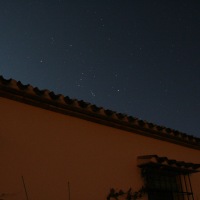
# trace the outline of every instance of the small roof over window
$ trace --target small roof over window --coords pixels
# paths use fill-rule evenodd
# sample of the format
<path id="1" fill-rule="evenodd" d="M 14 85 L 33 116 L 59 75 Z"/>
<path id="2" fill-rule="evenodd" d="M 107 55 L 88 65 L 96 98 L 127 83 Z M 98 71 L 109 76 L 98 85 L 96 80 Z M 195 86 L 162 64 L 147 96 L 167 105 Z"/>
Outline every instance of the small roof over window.
<path id="1" fill-rule="evenodd" d="M 167 170 L 173 171 L 179 174 L 188 174 L 198 172 L 200 171 L 200 164 L 196 164 L 188 162 L 183 161 L 179 161 L 165 157 L 160 157 L 157 155 L 146 155 L 142 156 L 138 156 L 138 166 L 141 168 L 154 168 L 158 169 Z"/>

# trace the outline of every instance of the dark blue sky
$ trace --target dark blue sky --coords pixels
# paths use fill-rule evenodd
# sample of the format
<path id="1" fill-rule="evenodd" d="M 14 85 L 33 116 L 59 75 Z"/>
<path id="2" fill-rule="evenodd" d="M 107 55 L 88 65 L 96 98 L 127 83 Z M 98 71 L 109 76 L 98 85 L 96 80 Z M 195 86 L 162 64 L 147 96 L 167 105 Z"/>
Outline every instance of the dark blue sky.
<path id="1" fill-rule="evenodd" d="M 64 0 L 0 0 L 0 74 L 7 78 L 12 78 L 20 81 L 25 84 L 30 84 L 39 88 L 52 90 L 56 93 L 61 93 L 72 98 L 82 100 L 142 119 L 154 123 L 168 127 L 200 137 L 200 11 L 200 1 L 174 0 L 175 1 L 146 0 Z"/>

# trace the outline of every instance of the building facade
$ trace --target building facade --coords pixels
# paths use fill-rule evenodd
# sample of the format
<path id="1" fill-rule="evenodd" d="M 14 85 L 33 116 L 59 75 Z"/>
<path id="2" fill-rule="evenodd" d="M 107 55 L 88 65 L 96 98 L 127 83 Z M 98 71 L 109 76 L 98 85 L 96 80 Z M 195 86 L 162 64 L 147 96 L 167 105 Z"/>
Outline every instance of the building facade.
<path id="1" fill-rule="evenodd" d="M 29 85 L 25 85 L 14 80 L 6 80 L 0 76 L 0 156 L 1 160 L 0 169 L 0 199 L 9 200 L 51 200 L 55 199 L 64 200 L 83 200 L 123 199 L 127 198 L 134 199 L 134 195 L 146 200 L 174 200 L 178 199 L 185 200 L 200 200 L 200 192 L 199 188 L 200 178 L 200 139 L 168 128 L 162 127 L 128 116 L 100 108 L 82 101 L 75 100 L 44 90 L 42 91 Z"/>

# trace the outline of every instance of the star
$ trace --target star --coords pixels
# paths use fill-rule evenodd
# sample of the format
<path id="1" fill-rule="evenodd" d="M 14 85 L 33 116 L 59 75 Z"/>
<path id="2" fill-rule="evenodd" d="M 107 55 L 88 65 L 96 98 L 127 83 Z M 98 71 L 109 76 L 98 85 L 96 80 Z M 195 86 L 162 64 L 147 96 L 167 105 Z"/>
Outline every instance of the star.
<path id="1" fill-rule="evenodd" d="M 91 90 L 90 91 L 91 94 L 94 98 L 96 96 L 94 92 Z"/>

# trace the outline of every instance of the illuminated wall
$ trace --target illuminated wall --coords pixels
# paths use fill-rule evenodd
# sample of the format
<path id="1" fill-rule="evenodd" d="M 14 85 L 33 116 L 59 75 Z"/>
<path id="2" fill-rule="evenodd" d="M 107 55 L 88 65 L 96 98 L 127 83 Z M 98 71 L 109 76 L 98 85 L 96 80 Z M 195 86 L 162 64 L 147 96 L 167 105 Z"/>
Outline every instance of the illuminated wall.
<path id="1" fill-rule="evenodd" d="M 107 198 L 110 188 L 127 190 L 131 187 L 137 190 L 142 186 L 143 182 L 140 175 L 140 170 L 137 166 L 137 157 L 143 155 L 155 154 L 187 162 L 200 163 L 200 151 L 160 140 L 155 139 L 114 128 L 67 115 L 61 114 L 0 97 L 0 160 L 0 194 L 5 193 L 4 199 L 26 200 L 26 196 L 22 179 L 23 177 L 28 196 L 30 200 L 81 200 L 102 200 Z M 200 199 L 199 182 L 200 184 L 200 173 L 196 173 L 191 176 L 194 195 L 195 199 Z"/>

